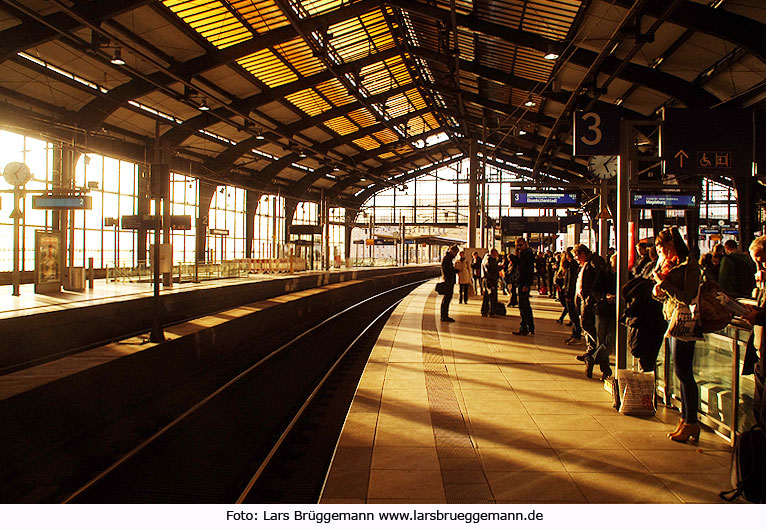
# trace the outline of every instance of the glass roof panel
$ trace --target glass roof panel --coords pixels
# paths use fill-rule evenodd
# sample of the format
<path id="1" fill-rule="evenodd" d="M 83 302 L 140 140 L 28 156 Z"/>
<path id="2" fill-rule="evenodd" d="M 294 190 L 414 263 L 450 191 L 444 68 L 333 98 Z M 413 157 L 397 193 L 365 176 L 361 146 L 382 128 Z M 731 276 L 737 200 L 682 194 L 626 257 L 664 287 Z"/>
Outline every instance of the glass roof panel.
<path id="1" fill-rule="evenodd" d="M 329 44 L 337 53 L 344 63 L 365 57 L 371 54 L 389 49 L 396 45 L 383 14 L 379 9 L 365 14 L 360 17 L 352 18 L 331 26 L 327 33 L 332 36 Z"/>
<path id="2" fill-rule="evenodd" d="M 286 64 L 290 65 L 295 69 L 303 76 L 309 76 L 320 72 L 326 69 L 323 62 L 315 56 L 312 50 L 300 36 L 291 41 L 275 46 L 275 50 L 282 56 Z"/>
<path id="3" fill-rule="evenodd" d="M 353 144 L 354 143 L 360 147 L 366 150 L 372 150 L 377 149 L 381 144 L 371 137 L 367 136 L 360 139 L 354 140 Z"/>
<path id="4" fill-rule="evenodd" d="M 342 0 L 303 0 L 297 2 L 308 15 L 309 16 L 313 16 L 337 9 L 343 5 L 344 1 Z"/>
<path id="5" fill-rule="evenodd" d="M 315 116 L 327 111 L 331 108 L 331 105 L 312 89 L 306 89 L 287 96 L 286 99 L 294 105 L 310 116 Z"/>
<path id="6" fill-rule="evenodd" d="M 371 126 L 378 122 L 378 119 L 370 111 L 365 108 L 361 108 L 350 112 L 346 115 L 362 128 Z"/>
<path id="7" fill-rule="evenodd" d="M 252 38 L 252 34 L 220 0 L 163 0 L 163 4 L 210 43 L 221 49 Z"/>
<path id="8" fill-rule="evenodd" d="M 298 79 L 298 77 L 283 61 L 268 49 L 264 49 L 237 60 L 237 63 L 259 80 L 271 88 L 283 85 L 289 83 Z"/>
<path id="9" fill-rule="evenodd" d="M 316 85 L 316 89 L 320 92 L 335 106 L 342 106 L 356 101 L 357 99 L 354 95 L 350 95 L 346 87 L 336 78 L 334 78 Z"/>
<path id="10" fill-rule="evenodd" d="M 289 20 L 285 16 L 273 0 L 244 0 L 230 1 L 231 5 L 239 14 L 243 18 L 259 33 L 264 33 L 289 24 Z"/>
<path id="11" fill-rule="evenodd" d="M 387 144 L 395 142 L 399 140 L 399 136 L 395 133 L 389 129 L 385 129 L 385 130 L 374 133 L 372 136 L 384 144 Z"/>
<path id="12" fill-rule="evenodd" d="M 344 136 L 355 132 L 359 130 L 359 127 L 357 126 L 344 116 L 341 116 L 324 122 L 324 125 L 331 129 L 337 133 Z"/>

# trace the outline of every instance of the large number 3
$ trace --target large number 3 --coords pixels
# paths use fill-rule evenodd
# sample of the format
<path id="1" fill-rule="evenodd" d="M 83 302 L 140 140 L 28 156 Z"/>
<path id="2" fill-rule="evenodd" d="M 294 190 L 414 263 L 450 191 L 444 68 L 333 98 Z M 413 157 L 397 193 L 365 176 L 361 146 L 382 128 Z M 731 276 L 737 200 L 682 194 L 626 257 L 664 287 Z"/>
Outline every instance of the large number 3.
<path id="1" fill-rule="evenodd" d="M 581 136 L 580 140 L 585 144 L 590 146 L 597 145 L 602 140 L 602 132 L 600 128 L 601 122 L 601 117 L 596 113 L 590 112 L 582 115 L 582 120 L 586 122 L 592 118 L 594 122 L 586 127 L 589 131 L 593 131 L 594 135 L 592 139 L 587 138 L 586 135 Z"/>

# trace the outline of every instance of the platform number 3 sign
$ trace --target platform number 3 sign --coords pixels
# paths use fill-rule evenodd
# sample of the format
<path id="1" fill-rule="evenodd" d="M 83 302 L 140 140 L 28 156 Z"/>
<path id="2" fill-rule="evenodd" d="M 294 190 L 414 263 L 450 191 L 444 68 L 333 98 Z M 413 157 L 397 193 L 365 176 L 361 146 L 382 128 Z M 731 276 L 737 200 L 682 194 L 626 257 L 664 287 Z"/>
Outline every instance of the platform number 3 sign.
<path id="1" fill-rule="evenodd" d="M 600 111 L 576 112 L 574 123 L 574 155 L 619 155 L 619 129 L 620 115 L 619 111 Z"/>

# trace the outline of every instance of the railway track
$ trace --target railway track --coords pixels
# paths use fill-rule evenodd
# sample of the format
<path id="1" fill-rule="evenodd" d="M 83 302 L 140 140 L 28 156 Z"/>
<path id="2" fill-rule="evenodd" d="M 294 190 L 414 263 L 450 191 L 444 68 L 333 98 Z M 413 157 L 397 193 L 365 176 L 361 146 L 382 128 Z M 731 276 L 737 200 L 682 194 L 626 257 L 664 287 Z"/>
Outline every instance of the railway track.
<path id="1" fill-rule="evenodd" d="M 264 503 L 316 503 L 344 419 L 368 355 L 388 315 L 404 296 L 422 282 L 414 282 L 376 295 L 332 314 L 270 352 L 211 391 L 194 405 L 178 415 L 134 447 L 125 451 L 109 465 L 76 486 L 69 484 L 68 493 L 60 493 L 56 501 L 81 503 L 229 503 L 233 502 Z"/>

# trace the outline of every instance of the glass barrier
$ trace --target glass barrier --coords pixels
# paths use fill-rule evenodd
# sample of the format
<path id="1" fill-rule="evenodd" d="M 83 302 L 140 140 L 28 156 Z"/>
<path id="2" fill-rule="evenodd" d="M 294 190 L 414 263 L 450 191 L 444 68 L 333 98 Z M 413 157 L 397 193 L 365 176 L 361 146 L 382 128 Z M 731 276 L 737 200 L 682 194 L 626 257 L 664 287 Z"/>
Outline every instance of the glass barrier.
<path id="1" fill-rule="evenodd" d="M 737 320 L 718 332 L 705 334 L 705 340 L 696 342 L 694 361 L 694 374 L 698 384 L 700 393 L 699 417 L 701 422 L 718 432 L 733 444 L 736 435 L 748 429 L 754 424 L 753 412 L 754 379 L 752 375 L 742 376 L 742 372 L 746 347 L 751 331 L 750 326 L 743 321 Z M 657 369 L 657 388 L 658 396 L 665 405 L 680 408 L 680 392 L 671 356 L 666 354 L 667 346 L 666 340 L 658 358 Z"/>

